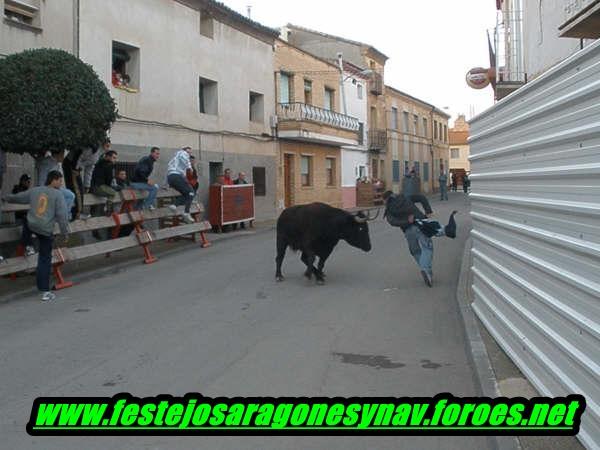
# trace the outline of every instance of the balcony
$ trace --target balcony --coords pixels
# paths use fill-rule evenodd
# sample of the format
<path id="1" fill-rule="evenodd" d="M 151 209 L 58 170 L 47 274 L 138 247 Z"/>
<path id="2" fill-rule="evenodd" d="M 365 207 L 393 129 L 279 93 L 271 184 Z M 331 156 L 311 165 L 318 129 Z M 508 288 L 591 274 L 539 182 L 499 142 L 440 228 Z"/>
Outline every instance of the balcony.
<path id="1" fill-rule="evenodd" d="M 387 144 L 387 134 L 386 130 L 373 129 L 368 132 L 368 139 L 369 151 L 380 152 L 385 151 Z"/>
<path id="2" fill-rule="evenodd" d="M 378 96 L 383 94 L 383 84 L 384 84 L 382 75 L 378 73 L 374 73 L 371 75 L 371 79 L 369 82 L 369 88 L 371 93 Z"/>
<path id="3" fill-rule="evenodd" d="M 359 132 L 361 128 L 358 119 L 311 105 L 302 103 L 281 103 L 277 105 L 278 133 L 279 138 L 332 145 L 355 146 L 359 144 Z"/>
<path id="4" fill-rule="evenodd" d="M 500 100 L 521 87 L 527 82 L 527 75 L 524 70 L 523 41 L 523 12 L 519 10 L 504 9 L 497 17 L 497 25 L 494 31 L 494 36 L 496 52 L 495 54 L 496 80 L 496 85 L 495 89 L 496 99 Z"/>

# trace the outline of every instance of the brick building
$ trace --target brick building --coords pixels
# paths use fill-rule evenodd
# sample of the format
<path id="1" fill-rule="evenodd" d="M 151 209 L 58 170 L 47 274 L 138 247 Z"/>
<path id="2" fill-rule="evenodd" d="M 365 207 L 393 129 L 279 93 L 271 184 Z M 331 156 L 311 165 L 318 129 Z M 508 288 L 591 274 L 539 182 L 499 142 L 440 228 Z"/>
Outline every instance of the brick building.
<path id="1" fill-rule="evenodd" d="M 470 172 L 470 164 L 469 160 L 470 150 L 468 142 L 469 134 L 469 126 L 464 115 L 459 115 L 454 124 L 453 128 L 449 130 L 450 156 L 450 162 L 449 167 L 450 171 L 454 173 L 460 185 L 461 180 L 465 173 Z"/>
<path id="2" fill-rule="evenodd" d="M 340 87 L 341 75 L 340 70 L 335 64 L 310 54 L 281 40 L 276 40 L 275 45 L 275 71 L 277 106 L 277 135 L 279 140 L 278 187 L 279 208 L 319 201 L 338 207 L 342 207 L 341 168 L 341 146 L 358 146 L 360 125 L 358 120 L 340 113 Z"/>

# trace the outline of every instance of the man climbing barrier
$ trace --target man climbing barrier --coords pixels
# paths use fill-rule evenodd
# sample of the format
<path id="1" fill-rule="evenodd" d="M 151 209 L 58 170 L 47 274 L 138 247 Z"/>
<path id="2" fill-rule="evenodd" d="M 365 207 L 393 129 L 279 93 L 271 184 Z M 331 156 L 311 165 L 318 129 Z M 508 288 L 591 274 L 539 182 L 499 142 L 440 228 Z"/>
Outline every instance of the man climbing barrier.
<path id="1" fill-rule="evenodd" d="M 402 194 L 394 195 L 390 190 L 382 194 L 385 202 L 385 217 L 390 225 L 402 228 L 408 243 L 410 252 L 419 266 L 424 280 L 428 286 L 432 288 L 432 278 L 433 244 L 432 237 L 441 237 L 445 236 L 452 239 L 456 238 L 456 223 L 454 217 L 457 211 L 453 211 L 447 225 L 443 226 L 438 222 L 430 219 L 433 211 L 426 197 L 420 194 L 414 194 L 407 196 Z M 425 213 L 414 204 L 419 202 L 425 211 Z"/>

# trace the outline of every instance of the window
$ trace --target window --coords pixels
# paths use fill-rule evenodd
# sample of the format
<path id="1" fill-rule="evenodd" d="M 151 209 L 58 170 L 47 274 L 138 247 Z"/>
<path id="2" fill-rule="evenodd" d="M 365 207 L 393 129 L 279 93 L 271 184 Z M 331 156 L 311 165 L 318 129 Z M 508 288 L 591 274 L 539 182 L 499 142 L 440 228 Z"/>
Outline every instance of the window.
<path id="1" fill-rule="evenodd" d="M 429 180 L 429 164 L 428 162 L 424 162 L 423 165 L 423 180 L 424 182 L 428 182 Z"/>
<path id="2" fill-rule="evenodd" d="M 291 94 L 292 90 L 291 87 L 292 77 L 289 73 L 280 72 L 280 82 L 279 103 L 286 104 L 291 102 Z"/>
<path id="3" fill-rule="evenodd" d="M 460 149 L 456 148 L 452 148 L 451 151 L 451 159 L 459 159 L 460 157 Z"/>
<path id="4" fill-rule="evenodd" d="M 438 140 L 438 122 L 436 121 L 434 121 L 434 139 Z"/>
<path id="5" fill-rule="evenodd" d="M 391 118 L 391 127 L 392 129 L 397 130 L 398 128 L 398 109 L 394 107 L 392 107 Z"/>
<path id="6" fill-rule="evenodd" d="M 420 174 L 420 163 L 419 161 L 415 161 L 413 166 L 416 174 L 418 177 Z"/>
<path id="7" fill-rule="evenodd" d="M 413 121 L 414 131 L 414 135 L 418 135 L 419 133 L 419 119 L 417 114 L 413 115 Z"/>
<path id="8" fill-rule="evenodd" d="M 335 158 L 326 158 L 325 163 L 326 178 L 326 182 L 327 186 L 335 186 L 336 184 L 336 175 L 335 170 L 336 162 Z"/>
<path id="9" fill-rule="evenodd" d="M 384 160 L 380 160 L 380 167 L 379 174 L 379 178 L 382 179 L 385 177 L 385 162 Z"/>
<path id="10" fill-rule="evenodd" d="M 200 113 L 214 115 L 218 115 L 218 83 L 214 81 L 205 78 L 199 77 L 199 109 Z"/>
<path id="11" fill-rule="evenodd" d="M 200 13 L 200 34 L 213 40 L 214 34 L 214 22 L 212 17 L 208 11 L 202 10 Z"/>
<path id="12" fill-rule="evenodd" d="M 447 142 L 448 138 L 447 129 L 447 125 L 445 125 L 443 126 L 444 132 L 443 137 L 444 142 Z"/>
<path id="13" fill-rule="evenodd" d="M 357 98 L 362 100 L 363 98 L 363 89 L 364 91 L 363 85 L 359 83 L 358 85 L 357 83 Z"/>
<path id="14" fill-rule="evenodd" d="M 440 121 L 438 124 L 439 128 L 438 135 L 440 141 L 444 140 L 443 139 L 442 127 L 442 123 Z"/>
<path id="15" fill-rule="evenodd" d="M 378 178 L 378 160 L 376 159 L 372 159 L 372 178 Z"/>
<path id="16" fill-rule="evenodd" d="M 359 166 L 358 167 L 358 178 L 362 178 L 367 176 L 366 166 L 361 165 Z"/>
<path id="17" fill-rule="evenodd" d="M 312 186 L 312 156 L 307 156 L 301 155 L 301 186 L 305 187 Z"/>
<path id="18" fill-rule="evenodd" d="M 409 131 L 409 113 L 405 111 L 404 113 L 403 111 L 403 129 L 404 133 L 408 133 Z"/>
<path id="19" fill-rule="evenodd" d="M 428 137 L 429 137 L 428 126 L 428 122 L 427 118 L 423 118 L 423 136 Z"/>
<path id="20" fill-rule="evenodd" d="M 325 88 L 324 105 L 324 109 L 332 111 L 335 109 L 334 106 L 334 93 L 335 91 L 329 88 Z"/>
<path id="21" fill-rule="evenodd" d="M 137 91 L 140 87 L 140 52 L 139 48 L 113 40 L 112 45 L 112 82 L 113 86 L 130 91 Z"/>
<path id="22" fill-rule="evenodd" d="M 312 104 L 312 81 L 310 80 L 305 79 L 304 82 L 304 103 L 310 105 Z"/>
<path id="23" fill-rule="evenodd" d="M 249 117 L 250 121 L 262 123 L 264 120 L 264 95 L 254 92 L 250 92 L 249 97 Z"/>
<path id="24" fill-rule="evenodd" d="M 408 174 L 410 170 L 409 167 L 409 161 L 405 160 L 404 163 L 404 174 Z"/>
<path id="25" fill-rule="evenodd" d="M 400 172 L 400 161 L 398 160 L 393 160 L 393 182 L 400 182 L 401 175 Z"/>
<path id="26" fill-rule="evenodd" d="M 267 191 L 266 188 L 266 171 L 265 167 L 252 167 L 252 180 L 254 185 L 255 193 L 256 197 L 266 196 Z"/>
<path id="27" fill-rule="evenodd" d="M 358 130 L 359 135 L 358 144 L 360 145 L 364 145 L 365 139 L 365 131 L 364 124 L 363 122 L 359 122 L 359 132 Z"/>
<path id="28" fill-rule="evenodd" d="M 39 6 L 39 0 L 5 0 L 4 5 L 4 15 L 6 19 L 16 23 L 40 27 Z"/>

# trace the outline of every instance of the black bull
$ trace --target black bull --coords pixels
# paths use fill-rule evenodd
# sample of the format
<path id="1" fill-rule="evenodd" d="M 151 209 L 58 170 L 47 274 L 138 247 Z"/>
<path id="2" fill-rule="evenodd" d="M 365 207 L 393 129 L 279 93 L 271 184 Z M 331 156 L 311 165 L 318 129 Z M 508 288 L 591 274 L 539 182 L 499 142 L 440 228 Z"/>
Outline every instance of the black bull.
<path id="1" fill-rule="evenodd" d="M 277 242 L 276 275 L 277 281 L 284 281 L 281 268 L 288 245 L 294 251 L 302 251 L 301 259 L 308 266 L 305 275 L 310 280 L 314 274 L 319 284 L 324 283 L 324 275 L 323 270 L 325 263 L 340 240 L 344 240 L 349 244 L 366 252 L 371 250 L 368 221 L 377 219 L 365 215 L 361 212 L 355 215 L 343 210 L 321 203 L 312 204 L 292 207 L 284 210 L 277 222 Z M 317 256 L 319 258 L 318 267 L 313 267 Z"/>

